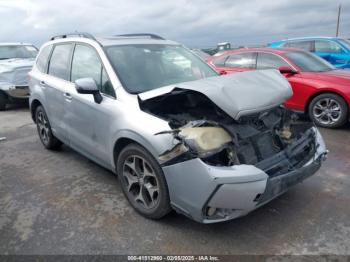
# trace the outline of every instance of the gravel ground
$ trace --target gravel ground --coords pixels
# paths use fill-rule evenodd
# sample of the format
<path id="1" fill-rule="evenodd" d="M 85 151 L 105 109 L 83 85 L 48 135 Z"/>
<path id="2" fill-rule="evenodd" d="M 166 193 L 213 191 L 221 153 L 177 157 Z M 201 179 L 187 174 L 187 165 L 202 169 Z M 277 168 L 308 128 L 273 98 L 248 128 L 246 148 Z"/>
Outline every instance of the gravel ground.
<path id="1" fill-rule="evenodd" d="M 201 225 L 173 212 L 161 221 L 148 220 L 137 214 L 128 204 L 114 175 L 65 146 L 59 152 L 46 151 L 41 144 L 27 108 L 15 107 L 0 113 L 0 137 L 7 137 L 5 141 L 0 141 L 0 254 L 204 254 L 350 254 L 350 142 L 350 126 L 336 130 L 321 130 L 330 151 L 329 158 L 318 173 L 268 204 L 244 217 L 228 222 L 211 225 Z"/>

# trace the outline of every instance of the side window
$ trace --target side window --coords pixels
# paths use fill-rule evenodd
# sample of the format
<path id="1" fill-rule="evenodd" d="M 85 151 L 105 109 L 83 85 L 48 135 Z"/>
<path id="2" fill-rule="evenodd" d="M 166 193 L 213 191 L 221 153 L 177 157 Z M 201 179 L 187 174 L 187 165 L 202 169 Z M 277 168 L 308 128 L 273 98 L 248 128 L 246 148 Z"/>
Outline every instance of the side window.
<path id="1" fill-rule="evenodd" d="M 36 64 L 37 67 L 39 71 L 43 73 L 47 73 L 47 69 L 48 59 L 52 49 L 52 45 L 47 45 L 49 46 L 45 46 L 41 51 L 37 59 Z"/>
<path id="2" fill-rule="evenodd" d="M 97 85 L 101 92 L 115 97 L 114 89 L 113 88 L 103 67 L 98 54 L 93 48 L 85 45 L 81 45 L 77 44 L 75 49 L 72 62 L 71 79 L 72 83 L 76 80 L 81 78 L 85 78 L 89 77 L 94 79 Z"/>
<path id="3" fill-rule="evenodd" d="M 327 41 L 317 40 L 315 42 L 315 51 L 318 52 L 335 53 L 340 53 L 342 52 L 342 48 L 336 43 L 331 41 Z"/>
<path id="4" fill-rule="evenodd" d="M 287 42 L 284 46 L 284 47 L 288 47 L 297 48 L 306 51 L 313 51 L 313 42 L 315 41 L 293 41 L 291 42 Z"/>
<path id="5" fill-rule="evenodd" d="M 225 64 L 226 67 L 230 67 L 249 68 L 255 68 L 256 64 L 256 53 L 250 52 L 249 53 L 245 53 L 230 55 L 226 61 Z"/>
<path id="6" fill-rule="evenodd" d="M 273 54 L 267 53 L 258 53 L 257 60 L 257 69 L 273 69 L 271 68 L 277 69 L 282 66 L 286 66 L 290 67 L 288 63 L 286 62 L 281 58 Z"/>
<path id="7" fill-rule="evenodd" d="M 54 47 L 49 64 L 49 68 L 48 72 L 49 74 L 65 80 L 69 80 L 69 68 L 70 68 L 69 64 L 72 47 L 72 44 L 59 44 Z"/>
<path id="8" fill-rule="evenodd" d="M 221 57 L 217 59 L 214 60 L 213 63 L 215 66 L 221 67 L 225 66 L 225 62 L 227 58 L 227 56 L 222 56 L 224 57 Z"/>

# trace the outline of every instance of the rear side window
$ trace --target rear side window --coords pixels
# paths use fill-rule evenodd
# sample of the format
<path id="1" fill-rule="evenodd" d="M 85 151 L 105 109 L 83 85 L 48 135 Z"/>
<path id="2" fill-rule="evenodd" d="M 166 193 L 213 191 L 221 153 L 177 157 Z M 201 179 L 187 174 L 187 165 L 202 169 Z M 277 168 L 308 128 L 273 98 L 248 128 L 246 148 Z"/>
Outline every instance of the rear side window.
<path id="1" fill-rule="evenodd" d="M 273 54 L 267 53 L 258 53 L 257 60 L 257 69 L 277 69 L 282 66 L 289 66 L 287 62 L 286 62 L 281 58 Z"/>
<path id="2" fill-rule="evenodd" d="M 37 59 L 36 64 L 39 71 L 45 73 L 47 72 L 47 69 L 48 59 L 52 49 L 52 45 L 47 45 L 49 46 L 45 46 L 40 53 Z"/>
<path id="3" fill-rule="evenodd" d="M 284 47 L 288 47 L 297 48 L 306 51 L 313 51 L 313 45 L 314 41 L 294 41 L 292 42 L 288 42 L 282 46 Z"/>
<path id="4" fill-rule="evenodd" d="M 54 47 L 49 64 L 49 68 L 48 72 L 49 74 L 65 80 L 69 81 L 69 73 L 70 65 L 69 65 L 72 48 L 73 44 L 59 44 Z"/>
<path id="5" fill-rule="evenodd" d="M 254 69 L 256 66 L 256 53 L 250 52 L 249 53 L 245 53 L 230 55 L 228 59 L 226 60 L 225 65 L 227 67 L 233 67 L 246 68 L 250 68 Z"/>
<path id="6" fill-rule="evenodd" d="M 316 40 L 315 43 L 315 51 L 318 52 L 335 53 L 340 53 L 342 52 L 342 48 L 337 43 L 330 41 Z"/>
<path id="7" fill-rule="evenodd" d="M 75 49 L 72 62 L 71 81 L 73 82 L 81 78 L 93 78 L 101 92 L 111 96 L 115 97 L 115 93 L 101 62 L 98 53 L 91 47 L 85 45 L 81 45 L 77 44 Z"/>

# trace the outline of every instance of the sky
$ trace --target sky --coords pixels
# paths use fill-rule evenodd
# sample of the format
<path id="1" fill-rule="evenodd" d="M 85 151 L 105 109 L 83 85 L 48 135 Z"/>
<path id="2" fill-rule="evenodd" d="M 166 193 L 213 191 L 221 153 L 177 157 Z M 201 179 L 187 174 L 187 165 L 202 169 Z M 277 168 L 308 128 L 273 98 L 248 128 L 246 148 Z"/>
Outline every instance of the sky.
<path id="1" fill-rule="evenodd" d="M 0 42 L 30 42 L 39 46 L 49 39 L 53 35 L 78 31 L 91 33 L 96 36 L 104 36 L 129 33 L 138 33 L 143 32 L 159 34 L 165 38 L 180 42 L 188 46 L 201 48 L 214 46 L 219 42 L 231 42 L 232 46 L 250 46 L 266 44 L 272 41 L 293 37 L 312 36 L 335 36 L 338 7 L 342 3 L 342 11 L 340 25 L 340 36 L 350 38 L 350 1 L 318 0 L 246 0 L 242 1 L 230 0 L 137 0 L 24 0 L 0 0 Z"/>

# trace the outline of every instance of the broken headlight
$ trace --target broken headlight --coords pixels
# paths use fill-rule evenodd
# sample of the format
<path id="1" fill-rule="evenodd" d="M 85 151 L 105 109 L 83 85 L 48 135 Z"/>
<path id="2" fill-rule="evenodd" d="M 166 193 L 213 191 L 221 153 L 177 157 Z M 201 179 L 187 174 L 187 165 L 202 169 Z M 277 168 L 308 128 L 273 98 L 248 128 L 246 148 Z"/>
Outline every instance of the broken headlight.
<path id="1" fill-rule="evenodd" d="M 181 158 L 181 155 L 185 159 L 189 159 L 197 157 L 202 158 L 206 158 L 222 151 L 229 146 L 227 145 L 232 142 L 232 138 L 223 128 L 219 127 L 213 127 L 186 127 L 178 129 L 174 137 L 180 142 L 171 149 L 165 152 L 159 156 L 159 160 L 163 163 L 176 159 Z"/>
<path id="2" fill-rule="evenodd" d="M 204 157 L 213 153 L 219 151 L 228 143 L 232 141 L 231 137 L 223 128 L 219 127 L 190 127 L 186 128 L 180 129 L 178 136 L 186 145 L 197 153 L 199 157 Z"/>

